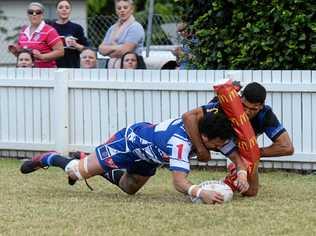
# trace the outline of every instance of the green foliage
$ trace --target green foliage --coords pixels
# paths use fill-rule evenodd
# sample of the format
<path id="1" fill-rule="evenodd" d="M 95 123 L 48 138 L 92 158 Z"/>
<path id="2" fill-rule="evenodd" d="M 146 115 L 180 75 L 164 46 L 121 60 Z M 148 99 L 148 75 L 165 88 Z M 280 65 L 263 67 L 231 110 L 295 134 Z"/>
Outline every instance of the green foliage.
<path id="1" fill-rule="evenodd" d="M 0 22 L 8 20 L 6 19 L 8 18 L 4 15 L 3 10 L 0 9 Z M 0 33 L 5 34 L 7 33 L 7 29 L 1 26 L 0 27 Z"/>
<path id="2" fill-rule="evenodd" d="M 183 19 L 189 23 L 192 31 L 194 31 L 198 39 L 198 44 L 192 48 L 193 57 L 192 61 L 198 68 L 219 69 L 316 69 L 316 5 L 314 0 L 279 0 L 265 1 L 252 0 L 248 1 L 238 0 L 186 0 L 184 1 L 179 1 L 179 8 Z"/>
<path id="3" fill-rule="evenodd" d="M 106 0 L 88 0 L 87 2 L 88 16 L 94 15 L 98 15 L 101 14 L 101 13 L 104 8 L 108 3 L 110 1 Z"/>

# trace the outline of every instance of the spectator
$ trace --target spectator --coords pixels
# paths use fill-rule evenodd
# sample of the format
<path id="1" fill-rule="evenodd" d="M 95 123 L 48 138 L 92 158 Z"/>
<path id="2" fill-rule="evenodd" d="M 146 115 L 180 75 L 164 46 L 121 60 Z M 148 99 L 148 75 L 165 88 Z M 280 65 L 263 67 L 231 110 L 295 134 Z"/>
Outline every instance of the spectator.
<path id="1" fill-rule="evenodd" d="M 33 2 L 29 4 L 27 12 L 30 24 L 29 26 L 22 27 L 22 28 L 19 34 L 18 41 L 17 45 L 9 45 L 9 51 L 17 56 L 18 53 L 22 48 L 32 50 L 35 59 L 34 64 L 35 67 L 46 68 L 52 68 L 56 67 L 56 63 L 55 59 L 64 55 L 64 51 L 62 42 L 59 38 L 57 31 L 52 27 L 45 23 L 43 19 L 44 9 L 43 5 L 37 2 Z"/>
<path id="2" fill-rule="evenodd" d="M 34 65 L 34 57 L 31 51 L 30 51 L 26 49 L 22 49 L 22 50 L 18 52 L 17 56 L 17 60 L 16 67 L 19 68 L 32 68 Z"/>
<path id="3" fill-rule="evenodd" d="M 119 18 L 117 22 L 109 28 L 109 29 L 106 33 L 104 40 L 99 47 L 99 51 L 102 55 L 111 57 L 110 58 L 107 64 L 107 68 L 120 68 L 120 58 L 127 52 L 136 52 L 140 57 L 143 62 L 142 53 L 145 33 L 143 27 L 140 23 L 136 21 L 133 15 L 134 7 L 133 0 L 115 0 L 115 5 L 116 13 Z"/>
<path id="4" fill-rule="evenodd" d="M 88 41 L 84 35 L 84 31 L 81 25 L 74 23 L 70 21 L 70 16 L 72 8 L 71 0 L 58 0 L 56 4 L 56 12 L 58 17 L 57 21 L 53 22 L 52 25 L 57 31 L 62 39 L 63 39 L 65 52 L 64 57 L 59 58 L 56 60 L 57 64 L 57 67 L 62 68 L 80 68 L 80 53 L 83 49 L 83 48 L 88 46 Z"/>
<path id="5" fill-rule="evenodd" d="M 161 67 L 161 70 L 171 70 L 178 69 L 179 67 L 176 61 L 172 60 L 171 60 L 167 62 Z"/>
<path id="6" fill-rule="evenodd" d="M 123 69 L 146 69 L 146 65 L 145 64 L 136 53 L 132 52 L 127 52 L 122 56 L 121 61 L 120 68 Z"/>
<path id="7" fill-rule="evenodd" d="M 198 42 L 197 41 L 197 40 L 193 33 L 189 31 L 188 26 L 186 23 L 182 22 L 177 25 L 177 31 L 179 34 L 181 38 L 182 46 L 176 48 L 172 53 L 176 56 L 178 65 L 179 65 L 179 69 L 195 69 L 195 68 L 191 66 L 189 62 L 192 57 L 192 55 L 190 52 L 190 47 Z"/>
<path id="8" fill-rule="evenodd" d="M 96 50 L 89 48 L 84 48 L 81 53 L 80 56 L 80 67 L 83 68 L 89 69 L 93 68 L 97 68 L 97 54 Z"/>

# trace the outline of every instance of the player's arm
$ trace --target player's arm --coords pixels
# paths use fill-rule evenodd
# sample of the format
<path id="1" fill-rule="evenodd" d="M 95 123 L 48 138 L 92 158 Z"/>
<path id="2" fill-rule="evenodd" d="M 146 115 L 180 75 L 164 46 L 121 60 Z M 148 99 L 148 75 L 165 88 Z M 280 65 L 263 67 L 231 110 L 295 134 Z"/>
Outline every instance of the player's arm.
<path id="1" fill-rule="evenodd" d="M 183 114 L 182 117 L 185 128 L 186 131 L 190 138 L 192 143 L 195 147 L 196 149 L 196 153 L 199 161 L 207 161 L 211 159 L 210 152 L 207 150 L 202 141 L 198 126 L 199 126 L 199 122 L 203 119 L 204 114 L 202 108 L 198 108 L 194 109 Z"/>
<path id="2" fill-rule="evenodd" d="M 260 150 L 260 156 L 263 157 L 272 157 L 283 156 L 292 155 L 294 152 L 294 148 L 291 140 L 288 133 L 285 130 L 280 136 L 276 138 L 270 146 L 266 147 L 261 147 Z"/>
<path id="3" fill-rule="evenodd" d="M 219 203 L 223 203 L 223 196 L 217 192 L 205 190 L 196 185 L 194 185 L 187 179 L 188 173 L 179 171 L 172 171 L 173 184 L 176 190 L 182 193 L 188 194 L 191 196 L 196 197 L 200 197 L 205 203 L 210 204 Z"/>
<path id="4" fill-rule="evenodd" d="M 229 159 L 236 164 L 237 170 L 237 176 L 236 185 L 238 190 L 242 193 L 246 192 L 249 188 L 249 184 L 247 180 L 247 167 L 246 163 L 242 160 L 237 150 L 235 150 L 229 155 Z"/>

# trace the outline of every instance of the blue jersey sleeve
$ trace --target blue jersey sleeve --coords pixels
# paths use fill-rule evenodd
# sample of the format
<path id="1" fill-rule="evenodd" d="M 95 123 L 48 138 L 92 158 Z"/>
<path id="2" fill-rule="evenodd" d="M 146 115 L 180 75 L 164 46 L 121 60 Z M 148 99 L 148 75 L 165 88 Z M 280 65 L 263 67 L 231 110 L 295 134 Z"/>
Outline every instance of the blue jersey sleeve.
<path id="1" fill-rule="evenodd" d="M 275 141 L 282 133 L 286 132 L 286 130 L 280 122 L 272 110 L 269 106 L 265 106 L 253 120 L 251 120 L 251 123 L 257 136 L 263 133 L 265 133 L 270 140 L 271 138 L 271 141 Z"/>

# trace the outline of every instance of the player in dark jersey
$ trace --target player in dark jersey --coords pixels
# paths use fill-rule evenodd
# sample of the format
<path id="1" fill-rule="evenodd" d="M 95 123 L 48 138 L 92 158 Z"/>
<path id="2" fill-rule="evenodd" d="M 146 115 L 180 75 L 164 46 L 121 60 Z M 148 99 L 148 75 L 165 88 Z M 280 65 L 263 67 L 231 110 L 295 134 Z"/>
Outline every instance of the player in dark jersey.
<path id="1" fill-rule="evenodd" d="M 66 158 L 54 152 L 46 153 L 35 157 L 23 163 L 21 167 L 21 172 L 25 174 L 30 173 L 40 168 L 45 168 L 51 166 L 61 167 L 68 175 L 72 184 L 81 179 L 87 179 L 96 175 L 101 175 L 109 181 L 117 186 L 125 192 L 129 194 L 134 194 L 146 183 L 151 176 L 155 175 L 156 169 L 167 162 L 172 173 L 174 186 L 179 192 L 186 193 L 192 196 L 202 198 L 205 203 L 223 203 L 223 195 L 213 191 L 203 190 L 197 186 L 192 184 L 187 178 L 190 168 L 189 158 L 194 151 L 194 148 L 184 128 L 182 118 L 167 120 L 156 125 L 143 122 L 134 124 L 123 129 L 115 134 L 104 144 L 97 147 L 94 153 L 80 160 Z M 199 130 L 203 144 L 208 150 L 219 150 L 233 136 L 233 130 L 230 122 L 222 112 L 215 108 L 209 114 L 208 119 L 204 119 L 199 122 Z M 237 183 L 239 190 L 243 192 L 248 189 L 246 166 L 241 160 L 237 160 L 237 165 L 241 170 Z"/>
<path id="2" fill-rule="evenodd" d="M 258 136 L 265 133 L 273 143 L 269 146 L 265 147 L 260 147 L 260 157 L 277 157 L 281 156 L 292 155 L 294 151 L 293 145 L 288 133 L 279 121 L 269 106 L 265 105 L 266 91 L 264 87 L 258 83 L 252 82 L 247 85 L 242 92 L 241 100 L 245 111 L 251 123 L 257 137 Z M 206 161 L 210 159 L 210 154 L 201 141 L 200 134 L 198 130 L 197 125 L 201 120 L 209 117 L 209 111 L 215 108 L 220 108 L 217 98 L 216 97 L 207 104 L 183 114 L 183 121 L 188 134 L 191 139 L 192 143 L 196 148 L 196 152 L 199 160 Z M 257 194 L 259 185 L 258 180 L 258 162 L 255 166 L 254 174 L 248 177 L 249 184 L 250 186 L 247 192 L 242 193 L 247 196 L 256 196 Z M 232 160 L 239 157 L 238 151 L 234 142 L 232 140 L 221 147 L 221 152 Z"/>

